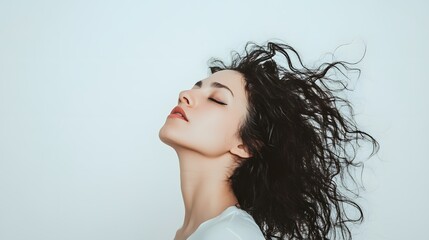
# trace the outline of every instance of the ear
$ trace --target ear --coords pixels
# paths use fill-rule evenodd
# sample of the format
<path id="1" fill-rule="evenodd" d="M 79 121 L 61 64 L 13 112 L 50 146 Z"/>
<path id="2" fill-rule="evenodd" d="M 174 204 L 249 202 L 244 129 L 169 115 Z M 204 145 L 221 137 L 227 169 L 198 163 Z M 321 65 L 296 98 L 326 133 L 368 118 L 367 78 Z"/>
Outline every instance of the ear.
<path id="1" fill-rule="evenodd" d="M 250 158 L 251 156 L 247 148 L 244 144 L 241 143 L 237 145 L 234 145 L 234 147 L 230 149 L 230 153 L 244 159 L 246 158 Z"/>

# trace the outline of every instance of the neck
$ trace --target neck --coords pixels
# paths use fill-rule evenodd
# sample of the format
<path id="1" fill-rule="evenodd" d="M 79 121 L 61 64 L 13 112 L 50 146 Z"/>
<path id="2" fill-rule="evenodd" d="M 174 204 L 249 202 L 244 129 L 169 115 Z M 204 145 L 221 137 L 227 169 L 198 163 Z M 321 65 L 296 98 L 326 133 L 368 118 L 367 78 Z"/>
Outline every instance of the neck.
<path id="1" fill-rule="evenodd" d="M 194 152 L 177 151 L 180 163 L 180 170 L 181 188 L 185 209 L 185 215 L 182 228 L 178 230 L 184 235 L 190 235 L 196 230 L 201 223 L 217 216 L 224 211 L 227 207 L 235 205 L 238 202 L 227 179 L 232 172 L 232 163 L 231 156 L 225 155 L 213 158 L 210 158 Z"/>

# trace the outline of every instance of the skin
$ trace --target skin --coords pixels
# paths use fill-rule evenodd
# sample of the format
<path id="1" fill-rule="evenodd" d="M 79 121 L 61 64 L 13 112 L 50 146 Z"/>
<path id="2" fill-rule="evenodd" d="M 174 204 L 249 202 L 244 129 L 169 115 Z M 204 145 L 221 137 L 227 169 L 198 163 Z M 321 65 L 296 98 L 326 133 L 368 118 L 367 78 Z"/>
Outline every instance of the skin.
<path id="1" fill-rule="evenodd" d="M 247 113 L 247 100 L 244 86 L 245 82 L 243 76 L 238 72 L 230 70 L 224 70 L 215 73 L 203 80 L 201 86 L 195 86 L 191 89 L 180 92 L 178 104 L 185 111 L 188 121 L 178 118 L 167 118 L 159 133 L 160 140 L 175 150 L 179 159 L 181 188 L 185 209 L 185 215 L 183 225 L 176 233 L 175 240 L 185 240 L 196 230 L 201 223 L 217 216 L 228 207 L 237 204 L 237 200 L 227 180 L 237 166 L 235 158 L 243 159 L 251 157 L 238 135 L 238 129 L 244 120 Z M 212 82 L 218 82 L 228 87 L 232 92 L 224 88 L 211 87 Z M 209 98 L 225 103 L 226 105 L 217 103 Z"/>

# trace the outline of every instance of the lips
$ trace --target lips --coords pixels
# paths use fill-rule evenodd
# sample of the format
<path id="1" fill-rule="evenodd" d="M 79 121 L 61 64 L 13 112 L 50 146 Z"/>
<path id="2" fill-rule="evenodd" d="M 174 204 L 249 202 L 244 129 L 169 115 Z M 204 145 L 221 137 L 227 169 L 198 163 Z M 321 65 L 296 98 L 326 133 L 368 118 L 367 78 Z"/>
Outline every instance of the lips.
<path id="1" fill-rule="evenodd" d="M 186 121 L 188 121 L 186 114 L 183 109 L 179 106 L 177 106 L 171 111 L 170 115 L 175 115 L 182 118 Z"/>

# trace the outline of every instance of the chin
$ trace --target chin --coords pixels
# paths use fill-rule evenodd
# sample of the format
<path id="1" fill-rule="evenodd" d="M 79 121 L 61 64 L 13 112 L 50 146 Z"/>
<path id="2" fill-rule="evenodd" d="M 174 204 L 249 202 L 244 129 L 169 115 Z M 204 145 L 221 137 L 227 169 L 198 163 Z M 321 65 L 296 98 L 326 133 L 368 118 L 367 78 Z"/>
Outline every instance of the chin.
<path id="1" fill-rule="evenodd" d="M 171 129 L 170 129 L 167 127 L 163 126 L 159 131 L 158 136 L 159 138 L 163 143 L 172 147 L 175 148 L 181 145 L 180 142 L 180 136 L 177 136 L 177 130 Z"/>
<path id="2" fill-rule="evenodd" d="M 167 128 L 161 128 L 158 135 L 159 135 L 159 139 L 165 144 L 171 147 L 177 152 L 184 150 L 188 151 L 189 150 L 197 152 L 193 143 L 187 142 L 185 141 L 189 139 L 182 139 L 183 137 L 182 136 L 178 136 L 177 131 L 171 130 Z"/>
<path id="3" fill-rule="evenodd" d="M 169 145 L 170 139 L 168 136 L 168 130 L 166 130 L 164 126 L 159 130 L 158 136 L 161 141 L 166 144 Z"/>

